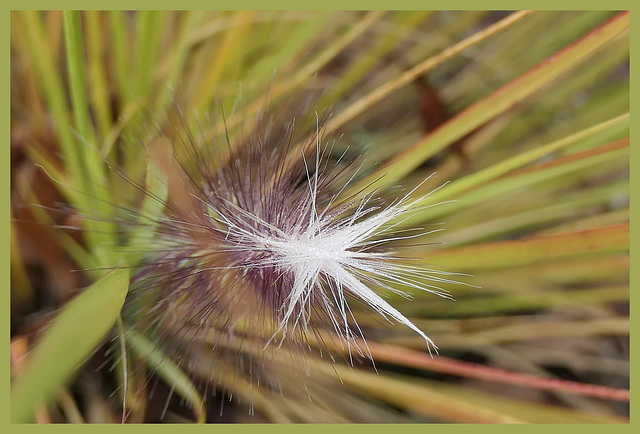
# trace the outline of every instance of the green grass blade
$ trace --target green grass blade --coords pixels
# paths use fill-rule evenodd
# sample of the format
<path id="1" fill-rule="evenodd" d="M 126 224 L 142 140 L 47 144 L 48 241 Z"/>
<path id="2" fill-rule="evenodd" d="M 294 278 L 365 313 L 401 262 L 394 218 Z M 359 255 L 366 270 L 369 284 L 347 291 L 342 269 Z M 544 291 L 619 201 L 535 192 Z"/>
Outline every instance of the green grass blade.
<path id="1" fill-rule="evenodd" d="M 330 133 L 334 132 L 355 118 L 373 105 L 381 101 L 393 92 L 413 82 L 418 77 L 446 61 L 484 40 L 498 33 L 523 19 L 530 14 L 530 11 L 521 11 L 512 14 L 500 21 L 476 33 L 454 45 L 447 48 L 435 56 L 429 58 L 393 80 L 375 89 L 335 117 L 326 126 L 326 131 Z"/>
<path id="2" fill-rule="evenodd" d="M 85 67 L 84 50 L 80 11 L 64 11 L 64 28 L 70 88 L 74 115 L 80 138 L 79 154 L 82 166 L 79 172 L 87 179 L 92 178 L 93 182 L 85 182 L 86 201 L 90 209 L 98 211 L 101 222 L 90 218 L 84 220 L 84 224 L 87 229 L 86 236 L 92 251 L 101 261 L 103 265 L 112 265 L 109 252 L 104 248 L 115 244 L 115 227 L 110 221 L 112 209 L 110 205 L 111 201 L 111 194 L 107 185 L 103 161 L 95 144 L 95 136 L 90 117 L 90 113 L 86 91 Z"/>
<path id="3" fill-rule="evenodd" d="M 51 52 L 47 50 L 47 45 L 41 20 L 36 11 L 24 11 L 21 15 L 31 53 L 31 60 L 36 70 L 39 81 L 51 110 L 53 118 L 57 126 L 57 134 L 68 171 L 70 172 L 76 188 L 82 191 L 85 183 L 83 179 L 81 167 L 81 159 L 78 147 L 73 137 L 70 129 L 71 121 L 69 114 L 69 108 L 67 104 L 61 76 L 53 61 Z M 77 204 L 82 204 L 82 196 L 78 194 L 74 196 Z"/>
<path id="4" fill-rule="evenodd" d="M 616 225 L 576 232 L 517 240 L 510 240 L 445 250 L 431 253 L 428 259 L 429 264 L 444 264 L 448 267 L 469 270 L 497 267 L 506 267 L 579 255 L 624 252 L 629 250 L 629 222 Z"/>
<path id="5" fill-rule="evenodd" d="M 47 212 L 41 205 L 35 193 L 29 185 L 24 185 L 24 190 L 21 192 L 24 198 L 34 205 L 31 208 L 34 215 L 39 222 L 47 227 L 51 228 L 51 235 L 55 238 L 58 243 L 80 267 L 89 270 L 89 274 L 95 277 L 99 277 L 103 271 L 95 269 L 99 266 L 96 262 L 95 259 L 86 248 L 77 242 L 74 238 L 64 231 L 52 229 L 55 227 L 55 222 Z"/>
<path id="6" fill-rule="evenodd" d="M 124 11 L 109 11 L 110 19 L 111 35 L 113 42 L 110 46 L 113 48 L 114 70 L 115 80 L 117 84 L 116 88 L 119 99 L 119 104 L 125 108 L 132 98 L 131 89 L 131 82 L 129 77 L 131 69 L 131 61 L 128 54 L 128 47 L 131 45 L 126 41 L 130 40 L 130 36 L 125 25 Z"/>
<path id="7" fill-rule="evenodd" d="M 246 71 L 246 76 L 256 80 L 256 88 L 263 88 L 268 85 L 271 81 L 275 71 L 281 71 L 281 73 L 288 73 L 294 70 L 295 64 L 291 59 L 297 59 L 303 56 L 305 50 L 313 39 L 320 31 L 325 23 L 320 17 L 324 17 L 325 12 L 322 12 L 323 15 L 315 18 L 310 18 L 291 28 L 285 26 L 279 25 L 278 30 L 282 32 L 285 36 L 279 39 L 278 49 L 248 67 Z"/>
<path id="8" fill-rule="evenodd" d="M 604 303 L 629 301 L 629 285 L 620 285 L 611 287 L 588 289 L 580 289 L 569 291 L 554 291 L 501 294 L 469 299 L 461 299 L 455 303 L 444 303 L 440 300 L 414 307 L 421 315 L 431 317 L 468 317 L 474 315 L 485 315 L 526 311 L 571 306 L 600 305 Z M 444 335 L 438 337 L 438 346 L 444 348 L 463 345 L 470 342 L 481 342 L 485 343 L 503 341 L 514 340 L 516 335 L 522 339 L 545 338 L 563 336 L 587 335 L 596 334 L 599 329 L 601 334 L 627 332 L 612 320 L 609 327 L 601 328 L 595 327 L 585 328 L 583 323 L 582 327 L 557 328 L 544 328 L 538 323 L 535 328 L 525 333 L 526 329 L 510 329 L 513 333 L 509 334 L 510 338 L 498 335 L 491 336 L 466 332 L 450 336 Z M 417 339 L 410 338 L 420 348 L 421 342 Z M 486 341 L 479 340 L 484 336 Z M 416 320 L 416 324 L 420 324 L 420 320 Z"/>
<path id="9" fill-rule="evenodd" d="M 449 247 L 461 244 L 468 244 L 480 241 L 485 241 L 489 238 L 519 233 L 526 229 L 530 229 L 571 219 L 589 212 L 599 206 L 606 206 L 617 192 L 628 191 L 629 183 L 626 181 L 604 186 L 590 191 L 557 198 L 548 198 L 541 203 L 532 202 L 530 209 L 515 214 L 501 215 L 491 217 L 476 219 L 462 228 L 454 231 L 445 231 L 437 236 L 429 236 L 430 242 L 446 242 Z M 601 214 L 597 217 L 609 217 L 605 214 Z M 619 219 L 619 216 L 611 216 Z M 614 223 L 620 223 L 620 219 Z"/>
<path id="10" fill-rule="evenodd" d="M 190 46 L 190 38 L 194 30 L 202 19 L 202 12 L 187 11 L 181 21 L 181 27 L 172 51 L 170 56 L 167 57 L 169 64 L 165 80 L 159 90 L 159 95 L 155 102 L 154 111 L 161 116 L 166 112 L 171 100 L 171 96 L 170 91 L 176 88 L 180 82 L 181 74 L 185 74 L 184 67 L 189 54 Z"/>
<path id="11" fill-rule="evenodd" d="M 129 330 L 126 339 L 127 342 L 138 355 L 146 360 L 150 369 L 151 369 L 171 387 L 189 402 L 198 423 L 204 423 L 206 419 L 206 415 L 203 401 L 198 391 L 182 369 L 173 363 L 173 361 L 165 356 L 154 344 L 134 331 Z"/>
<path id="12" fill-rule="evenodd" d="M 273 86 L 266 90 L 263 96 L 257 98 L 239 113 L 229 117 L 224 124 L 220 124 L 204 134 L 201 140 L 206 141 L 224 132 L 225 128 L 232 130 L 245 118 L 259 112 L 265 105 L 266 101 L 275 101 L 279 98 L 293 91 L 308 82 L 320 69 L 326 65 L 348 46 L 364 34 L 367 30 L 384 16 L 384 11 L 370 11 L 345 34 L 333 41 L 308 62 L 300 67 L 298 71 L 291 77 L 283 78 L 275 82 Z"/>
<path id="13" fill-rule="evenodd" d="M 67 57 L 67 63 L 69 74 L 69 81 L 73 110 L 74 115 L 78 132 L 86 141 L 93 142 L 93 131 L 91 123 L 86 91 L 85 68 L 85 63 L 83 47 L 83 37 L 82 33 L 80 11 L 64 11 L 64 28 Z"/>
<path id="14" fill-rule="evenodd" d="M 579 41 L 546 60 L 528 72 L 469 107 L 410 148 L 399 154 L 389 162 L 386 176 L 378 180 L 379 174 L 374 175 L 377 181 L 367 178 L 351 189 L 357 191 L 368 185 L 369 190 L 394 183 L 418 167 L 429 158 L 491 119 L 504 112 L 587 59 L 598 49 L 628 30 L 629 26 L 629 13 L 622 13 L 584 37 Z"/>
<path id="15" fill-rule="evenodd" d="M 458 197 L 455 197 L 456 201 L 428 208 L 418 214 L 403 221 L 401 225 L 409 225 L 430 220 L 451 212 L 498 197 L 503 194 L 534 185 L 575 172 L 593 167 L 607 167 L 603 164 L 612 164 L 613 161 L 627 159 L 629 151 L 628 146 L 624 146 L 624 142 L 614 142 L 574 156 L 568 156 L 563 159 L 554 161 L 553 164 L 545 165 L 516 173 L 511 176 L 503 177 L 485 185 L 480 186 Z M 425 198 L 434 203 L 440 203 L 446 198 L 452 197 L 446 190 L 448 186 Z M 472 184 L 466 184 L 464 188 L 470 188 Z M 463 179 L 462 183 L 467 183 Z"/>
<path id="16" fill-rule="evenodd" d="M 107 81 L 103 46 L 102 45 L 105 34 L 103 27 L 103 19 L 106 18 L 106 12 L 92 10 L 86 12 L 87 24 L 88 69 L 91 94 L 91 101 L 95 111 L 96 122 L 99 139 L 97 143 L 101 143 L 106 136 L 112 125 L 110 101 L 109 100 L 109 87 L 110 83 Z"/>
<path id="17" fill-rule="evenodd" d="M 415 383 L 415 378 L 411 381 L 401 379 L 391 374 L 380 375 L 376 373 L 362 371 L 340 365 L 332 365 L 324 363 L 321 369 L 327 373 L 336 371 L 343 382 L 353 389 L 389 403 L 400 408 L 440 420 L 464 423 L 523 423 L 527 421 L 487 408 L 481 403 L 472 403 L 459 398 L 448 397 L 441 393 Z"/>
<path id="18" fill-rule="evenodd" d="M 487 168 L 474 173 L 452 183 L 446 188 L 430 197 L 428 201 L 437 200 L 445 200 L 458 195 L 462 192 L 467 191 L 493 180 L 501 176 L 532 163 L 547 155 L 567 147 L 581 140 L 592 136 L 600 132 L 621 124 L 628 125 L 629 121 L 629 114 L 626 114 L 604 122 L 543 146 L 536 147 L 531 150 L 495 164 Z"/>
<path id="19" fill-rule="evenodd" d="M 199 111 L 204 111 L 216 96 L 215 92 L 224 73 L 226 68 L 231 68 L 240 61 L 245 49 L 243 41 L 250 35 L 252 23 L 256 11 L 238 11 L 233 18 L 233 24 L 226 32 L 217 47 L 215 55 L 210 59 L 210 63 L 206 68 L 207 73 L 203 79 L 194 104 Z"/>
<path id="20" fill-rule="evenodd" d="M 416 27 L 431 15 L 432 11 L 422 11 L 418 12 L 412 11 L 408 13 L 399 12 L 393 17 L 394 29 L 376 41 L 375 45 L 355 59 L 350 67 L 336 80 L 317 104 L 319 108 L 329 107 L 342 97 L 349 89 L 354 87 L 361 78 L 371 71 L 376 64 L 382 61 L 385 57 L 411 28 Z"/>
<path id="21" fill-rule="evenodd" d="M 151 91 L 154 83 L 153 69 L 162 43 L 162 29 L 166 16 L 163 12 L 157 11 L 143 11 L 138 14 L 137 33 L 137 49 L 136 53 L 138 62 L 137 65 L 137 78 L 134 82 L 135 85 L 134 90 L 136 96 L 146 98 Z"/>
<path id="22" fill-rule="evenodd" d="M 584 424 L 600 424 L 627 423 L 630 421 L 622 417 L 599 413 L 583 412 L 568 408 L 513 399 L 513 397 L 505 398 L 493 393 L 488 393 L 481 390 L 450 384 L 445 385 L 433 381 L 425 382 L 423 387 L 429 387 L 450 398 L 455 397 L 473 402 L 483 402 L 486 406 L 494 411 L 525 419 L 535 424 L 559 424 L 563 423 Z"/>
<path id="23" fill-rule="evenodd" d="M 155 234 L 155 230 L 158 225 L 169 193 L 168 180 L 168 174 L 164 171 L 162 162 L 172 161 L 172 149 L 171 144 L 167 138 L 161 138 L 153 141 L 147 147 L 147 170 L 145 178 L 145 195 L 143 199 L 139 214 L 139 219 L 136 226 L 129 239 L 128 246 L 131 250 L 129 264 L 135 264 L 139 256 L 143 254 L 141 251 L 145 246 L 149 246 Z"/>

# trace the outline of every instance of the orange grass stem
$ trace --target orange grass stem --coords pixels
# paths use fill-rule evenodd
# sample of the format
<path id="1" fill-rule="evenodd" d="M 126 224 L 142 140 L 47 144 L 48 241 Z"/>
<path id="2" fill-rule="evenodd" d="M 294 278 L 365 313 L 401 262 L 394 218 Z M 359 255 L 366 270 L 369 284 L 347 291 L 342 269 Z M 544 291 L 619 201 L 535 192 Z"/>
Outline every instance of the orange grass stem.
<path id="1" fill-rule="evenodd" d="M 374 359 L 379 362 L 384 362 L 424 369 L 470 378 L 543 390 L 556 391 L 594 397 L 607 400 L 630 402 L 630 391 L 606 386 L 587 384 L 564 380 L 540 377 L 533 375 L 493 368 L 440 356 L 431 358 L 428 354 L 396 346 L 379 344 L 368 342 L 368 347 Z"/>

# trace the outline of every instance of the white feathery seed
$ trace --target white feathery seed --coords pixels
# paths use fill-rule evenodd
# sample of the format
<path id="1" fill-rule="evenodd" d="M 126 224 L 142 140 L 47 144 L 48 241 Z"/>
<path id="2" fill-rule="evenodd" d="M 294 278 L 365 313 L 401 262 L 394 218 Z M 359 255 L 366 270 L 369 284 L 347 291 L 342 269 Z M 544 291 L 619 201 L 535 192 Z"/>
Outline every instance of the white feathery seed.
<path id="1" fill-rule="evenodd" d="M 318 138 L 316 145 L 315 170 L 311 176 L 307 163 L 303 158 L 307 175 L 309 199 L 308 215 L 299 217 L 299 223 L 287 233 L 230 202 L 227 203 L 236 217 L 240 214 L 251 223 L 241 227 L 218 210 L 214 218 L 226 228 L 226 238 L 231 252 L 259 252 L 258 258 L 244 265 L 256 269 L 275 268 L 280 276 L 286 275 L 292 277 L 292 285 L 280 309 L 282 313 L 277 333 L 301 327 L 306 331 L 310 320 L 311 304 L 321 302 L 336 332 L 349 343 L 357 337 L 348 325 L 351 318 L 362 335 L 347 301 L 347 295 L 358 298 L 388 320 L 392 319 L 412 329 L 426 341 L 429 351 L 437 348 L 432 340 L 418 327 L 374 291 L 372 287 L 382 288 L 408 297 L 407 293 L 396 288 L 400 286 L 431 292 L 450 299 L 448 294 L 439 287 L 425 283 L 425 279 L 442 283 L 456 283 L 441 276 L 451 274 L 401 263 L 391 252 L 368 251 L 391 241 L 418 237 L 426 233 L 409 236 L 400 236 L 392 231 L 399 223 L 425 205 L 419 206 L 417 202 L 424 202 L 424 196 L 415 201 L 409 199 L 419 186 L 400 199 L 383 208 L 369 204 L 374 193 L 366 194 L 349 207 L 351 214 L 329 209 L 334 197 L 321 213 L 317 208 L 320 154 Z M 269 228 L 262 232 L 255 228 Z"/>

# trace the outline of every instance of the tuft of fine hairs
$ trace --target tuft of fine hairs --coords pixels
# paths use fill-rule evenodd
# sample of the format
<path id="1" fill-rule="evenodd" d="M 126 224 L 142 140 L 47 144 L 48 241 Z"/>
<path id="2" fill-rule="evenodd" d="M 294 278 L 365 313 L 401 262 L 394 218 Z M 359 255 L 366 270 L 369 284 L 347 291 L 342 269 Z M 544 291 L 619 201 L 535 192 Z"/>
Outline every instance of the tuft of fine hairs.
<path id="1" fill-rule="evenodd" d="M 157 141 L 154 147 L 173 147 L 172 153 L 160 148 L 149 152 L 166 170 L 169 194 L 162 217 L 148 223 L 156 229 L 152 244 L 143 247 L 148 252 L 132 282 L 132 292 L 125 309 L 125 317 L 132 327 L 155 341 L 188 370 L 201 371 L 203 352 L 209 361 L 211 377 L 217 366 L 234 366 L 238 374 L 267 387 L 281 387 L 268 366 L 278 352 L 289 351 L 306 373 L 305 355 L 329 339 L 338 344 L 352 363 L 352 356 L 371 358 L 366 345 L 366 332 L 357 324 L 355 310 L 365 308 L 392 322 L 408 327 L 423 338 L 430 353 L 437 348 L 432 340 L 383 297 L 390 292 L 410 297 L 409 291 L 425 291 L 449 298 L 448 294 L 437 285 L 451 282 L 445 272 L 423 268 L 396 253 L 406 243 L 426 233 L 421 230 L 410 231 L 398 229 L 403 220 L 420 211 L 425 197 L 412 197 L 417 187 L 398 197 L 387 199 L 379 191 L 354 191 L 350 188 L 359 174 L 357 161 L 347 161 L 323 135 L 321 117 L 312 111 L 303 119 L 283 120 L 267 111 L 260 112 L 250 132 L 231 140 L 227 134 L 222 153 L 200 145 L 190 133 L 182 133 L 178 139 Z"/>

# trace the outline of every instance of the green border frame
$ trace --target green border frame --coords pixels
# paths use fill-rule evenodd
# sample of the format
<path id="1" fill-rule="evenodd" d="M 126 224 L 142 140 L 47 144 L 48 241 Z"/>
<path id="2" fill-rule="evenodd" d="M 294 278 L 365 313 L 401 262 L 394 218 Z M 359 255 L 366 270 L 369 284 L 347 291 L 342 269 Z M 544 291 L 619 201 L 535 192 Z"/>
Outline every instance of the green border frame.
<path id="1" fill-rule="evenodd" d="M 10 59 L 10 43 L 9 39 L 10 11 L 17 9 L 183 9 L 253 9 L 354 10 L 379 9 L 408 10 L 425 8 L 447 10 L 476 9 L 510 10 L 529 8 L 555 10 L 631 10 L 632 27 L 638 20 L 631 1 L 560 0 L 539 0 L 535 2 L 484 1 L 458 0 L 438 1 L 398 0 L 391 2 L 379 0 L 331 0 L 318 3 L 303 3 L 299 1 L 283 0 L 266 2 L 257 0 L 214 1 L 194 0 L 184 0 L 178 4 L 167 0 L 155 1 L 127 1 L 115 0 L 90 4 L 86 1 L 69 0 L 57 1 L 27 0 L 21 1 L 9 0 L 2 12 L 1 28 L 5 29 L 1 44 L 2 58 Z M 401 429 L 406 432 L 424 432 L 428 430 L 463 430 L 483 433 L 510 432 L 513 428 L 520 432 L 531 432 L 541 430 L 569 430 L 582 433 L 599 432 L 603 429 L 611 429 L 617 432 L 631 432 L 633 426 L 638 424 L 635 400 L 631 399 L 631 424 L 608 426 L 592 425 L 527 425 L 515 427 L 511 426 L 449 425 L 402 425 Z M 5 170 L 0 182 L 3 211 L 0 218 L 3 249 L 1 253 L 0 272 L 7 289 L 2 293 L 3 327 L 7 337 L 10 325 L 10 251 L 9 247 L 10 227 L 8 207 L 10 199 L 10 170 Z M 0 369 L 6 373 L 0 381 L 0 426 L 3 432 L 86 432 L 87 426 L 78 427 L 70 425 L 9 425 L 9 388 L 10 384 L 9 347 L 6 343 L 2 350 L 3 355 Z M 186 428 L 203 432 L 217 430 L 239 432 L 252 432 L 256 429 L 266 433 L 287 431 L 295 432 L 302 427 L 287 425 L 205 425 Z M 304 425 L 305 433 L 339 429 L 374 434 L 386 432 L 393 426 L 371 424 L 339 427 L 332 425 Z M 638 308 L 633 291 L 640 287 L 638 283 L 637 255 L 631 253 L 631 318 L 638 316 Z M 126 425 L 119 429 L 141 432 L 175 432 L 176 427 L 171 425 Z M 2 131 L 6 141 L 10 136 L 10 88 L 4 94 L 5 101 L 2 107 Z M 635 53 L 638 43 L 638 33 L 631 30 L 631 71 L 638 71 L 638 62 Z M 9 87 L 10 77 L 10 63 L 6 61 L 0 75 L 5 86 Z M 9 166 L 10 158 L 10 146 L 4 145 L 1 149 L 0 160 Z M 93 432 L 113 432 L 115 425 L 95 425 L 90 428 Z M 631 190 L 639 190 L 640 175 L 631 170 Z M 632 80 L 630 85 L 631 93 L 631 107 L 635 107 L 638 100 L 638 91 Z M 632 222 L 640 209 L 636 200 L 632 197 L 630 206 Z M 631 339 L 631 367 L 638 359 L 638 348 Z M 635 252 L 639 238 L 636 230 L 631 229 L 631 250 Z M 631 145 L 631 166 L 639 164 L 639 152 Z M 631 389 L 635 390 L 639 383 L 636 374 L 631 374 Z M 632 320 L 632 331 L 631 336 L 635 336 L 634 329 L 638 329 L 636 321 Z M 632 136 L 635 128 L 631 125 Z"/>

